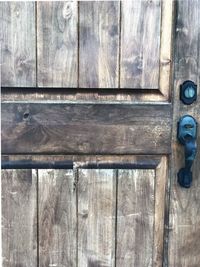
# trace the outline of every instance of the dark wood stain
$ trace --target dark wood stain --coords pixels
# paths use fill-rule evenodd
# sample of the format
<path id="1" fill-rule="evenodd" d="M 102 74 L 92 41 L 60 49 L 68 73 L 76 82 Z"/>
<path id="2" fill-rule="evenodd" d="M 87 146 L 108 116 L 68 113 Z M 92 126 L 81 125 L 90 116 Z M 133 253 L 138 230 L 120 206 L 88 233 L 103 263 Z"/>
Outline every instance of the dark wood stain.
<path id="1" fill-rule="evenodd" d="M 193 187 L 187 191 L 177 186 L 177 170 L 184 165 L 183 147 L 178 144 L 176 135 L 178 118 L 185 114 L 193 115 L 200 124 L 200 109 L 199 100 L 190 106 L 184 106 L 179 100 L 179 86 L 184 80 L 191 79 L 199 85 L 200 67 L 199 68 L 200 4 L 198 0 L 176 0 L 175 40 L 167 46 L 168 40 L 163 41 L 162 36 L 163 32 L 171 39 L 170 30 L 166 33 L 166 20 L 170 23 L 171 15 L 170 0 L 163 1 L 151 0 L 149 1 L 90 1 L 77 3 L 76 1 L 58 2 L 40 2 L 0 3 L 1 8 L 0 17 L 2 27 L 1 34 L 2 46 L 1 73 L 3 90 L 2 103 L 2 151 L 7 160 L 23 159 L 38 160 L 72 160 L 80 167 L 79 180 L 72 171 L 65 176 L 67 170 L 2 170 L 3 252 L 4 267 L 48 267 L 52 266 L 105 267 L 115 266 L 199 267 L 200 263 L 199 235 L 200 231 L 199 207 L 200 199 L 200 152 L 198 151 L 193 168 Z M 94 170 L 81 169 L 81 164 L 113 162 L 131 162 L 135 162 L 135 170 Z M 174 66 L 173 115 L 170 94 L 171 57 L 169 55 L 171 49 L 175 49 Z M 166 167 L 171 172 L 170 203 L 168 197 L 164 205 L 165 192 Z M 165 233 L 166 247 L 163 255 L 163 219 L 164 209 L 166 217 Z M 173 151 L 171 166 L 167 167 L 167 157 Z M 200 130 L 196 142 L 200 145 Z M 103 218 L 110 222 L 105 225 Z M 147 169 L 147 165 L 156 170 Z M 119 176 L 112 175 L 118 172 Z"/>
<path id="2" fill-rule="evenodd" d="M 119 66 L 118 62 L 119 36 L 119 19 L 120 3 L 117 1 L 80 1 L 79 4 L 79 71 L 79 87 L 90 88 L 92 87 L 97 88 L 118 88 L 118 78 Z"/>
<path id="3" fill-rule="evenodd" d="M 64 153 L 85 154 L 128 154 L 132 153 L 145 154 L 155 154 L 170 153 L 171 121 L 171 108 L 170 104 L 160 105 L 153 104 L 149 105 L 141 104 L 136 105 L 110 104 L 66 104 L 14 103 L 2 103 L 2 150 L 3 154 L 22 153 L 47 153 L 60 154 Z M 24 117 L 25 113 L 29 114 L 25 120 Z"/>

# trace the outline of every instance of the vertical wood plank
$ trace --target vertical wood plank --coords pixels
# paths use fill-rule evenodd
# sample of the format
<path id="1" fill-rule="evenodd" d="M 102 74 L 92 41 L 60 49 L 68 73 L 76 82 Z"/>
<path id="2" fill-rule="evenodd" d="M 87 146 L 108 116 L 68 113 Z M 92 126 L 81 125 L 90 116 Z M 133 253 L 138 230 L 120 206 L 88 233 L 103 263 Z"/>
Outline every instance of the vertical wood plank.
<path id="1" fill-rule="evenodd" d="M 35 170 L 2 170 L 2 240 L 2 263 L 4 267 L 17 267 L 21 266 L 26 267 L 33 267 L 37 266 L 37 200 L 36 196 L 37 176 Z"/>
<path id="2" fill-rule="evenodd" d="M 122 1 L 121 36 L 121 59 L 120 64 L 121 68 L 120 81 L 120 87 L 124 88 L 140 88 L 147 89 L 158 88 L 159 72 L 160 31 L 161 15 L 161 3 L 157 0 L 147 1 L 140 0 L 136 1 Z"/>
<path id="3" fill-rule="evenodd" d="M 1 86 L 14 86 L 31 87 L 36 85 L 36 56 L 35 49 L 36 51 L 35 22 L 35 2 L 0 2 L 0 16 L 1 28 L 0 32 L 1 46 Z"/>
<path id="4" fill-rule="evenodd" d="M 199 207 L 200 199 L 200 170 L 198 165 L 197 170 L 192 172 L 197 175 L 195 175 L 195 181 L 192 187 L 189 192 L 175 185 L 175 181 L 172 185 L 170 210 L 169 239 L 169 266 L 176 267 L 198 267 L 200 263 L 200 248 L 199 244 L 200 236 L 200 211 Z M 198 159 L 200 158 L 198 155 Z"/>
<path id="5" fill-rule="evenodd" d="M 77 28 L 78 14 L 77 1 L 54 2 L 48 1 L 50 2 L 37 2 L 37 40 L 38 62 L 37 66 L 38 74 L 38 86 L 57 87 L 77 87 L 77 61 L 78 37 Z"/>
<path id="6" fill-rule="evenodd" d="M 174 68 L 175 72 L 174 91 L 173 134 L 172 136 L 173 148 L 172 160 L 170 202 L 169 223 L 168 259 L 167 263 L 167 252 L 166 255 L 166 262 L 164 266 L 177 267 L 198 267 L 200 264 L 200 247 L 199 243 L 200 237 L 200 155 L 200 132 L 198 129 L 197 138 L 197 142 L 198 152 L 196 156 L 192 170 L 193 172 L 193 183 L 190 189 L 181 188 L 177 182 L 177 171 L 184 166 L 184 148 L 177 140 L 177 122 L 181 116 L 188 114 L 192 115 L 197 121 L 199 125 L 200 121 L 200 114 L 199 89 L 197 100 L 193 105 L 187 106 L 180 102 L 179 97 L 180 84 L 189 79 L 195 82 L 199 88 L 200 80 L 200 44 L 199 40 L 200 32 L 200 2 L 197 0 L 189 0 L 181 1 L 177 1 L 177 7 L 175 41 L 175 63 Z"/>
<path id="7" fill-rule="evenodd" d="M 168 166 L 168 161 L 166 156 L 162 156 L 161 160 L 156 169 L 155 186 L 155 211 L 154 232 L 154 237 L 153 258 L 153 266 L 158 267 L 162 267 L 163 265 L 163 260 L 164 238 L 164 232 L 165 218 L 166 206 L 165 208 L 166 200 L 166 192 L 168 189 L 168 183 L 167 185 L 169 175 L 167 174 L 169 173 Z"/>
<path id="8" fill-rule="evenodd" d="M 89 87 L 96 88 L 100 87 L 104 88 L 111 87 L 109 88 L 118 87 L 118 72 L 119 26 L 119 1 L 83 1 L 79 3 L 79 21 L 80 19 L 79 31 L 79 87 Z"/>
<path id="9" fill-rule="evenodd" d="M 137 266 L 148 267 L 153 266 L 152 260 L 154 241 L 154 229 L 155 195 L 154 197 L 155 170 L 119 170 L 118 179 L 118 187 L 117 210 L 117 245 L 116 266 L 119 267 L 124 266 L 128 267 Z"/>
<path id="10" fill-rule="evenodd" d="M 39 220 L 39 267 L 54 266 L 67 266 L 76 267 L 76 194 L 74 184 L 73 170 L 38 170 L 38 202 L 39 210 L 38 214 Z"/>
<path id="11" fill-rule="evenodd" d="M 93 266 L 114 266 L 115 254 L 115 220 L 116 198 L 116 176 L 112 170 L 79 170 L 78 183 L 78 267 Z"/>

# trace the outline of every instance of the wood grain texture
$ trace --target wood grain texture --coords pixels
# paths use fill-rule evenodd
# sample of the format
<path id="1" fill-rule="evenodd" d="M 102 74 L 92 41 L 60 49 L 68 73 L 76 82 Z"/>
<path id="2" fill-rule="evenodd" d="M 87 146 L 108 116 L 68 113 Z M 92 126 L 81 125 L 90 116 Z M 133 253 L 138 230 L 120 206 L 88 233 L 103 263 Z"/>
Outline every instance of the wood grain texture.
<path id="1" fill-rule="evenodd" d="M 73 170 L 38 170 L 38 203 L 39 211 L 38 209 L 39 237 L 39 267 L 54 266 L 68 266 L 75 267 L 76 265 L 76 215 L 76 192 L 74 186 L 74 181 Z"/>
<path id="2" fill-rule="evenodd" d="M 26 267 L 35 267 L 37 264 L 37 203 L 36 192 L 37 178 L 35 170 L 2 170 L 1 174 L 2 192 L 2 263 L 4 267 L 17 267 L 21 266 Z"/>
<path id="3" fill-rule="evenodd" d="M 31 87 L 36 85 L 36 56 L 35 49 L 36 51 L 35 16 L 35 6 L 34 2 L 0 2 L 0 14 L 1 28 L 0 32 L 1 46 L 1 86 L 29 86 Z"/>
<path id="4" fill-rule="evenodd" d="M 139 104 L 137 105 L 113 104 L 74 104 L 70 103 L 60 104 L 56 103 L 52 104 L 30 103 L 10 103 L 2 103 L 2 150 L 3 154 L 22 153 L 30 154 L 39 153 L 64 154 L 62 153 L 75 154 L 155 154 L 170 153 L 171 123 L 171 108 L 170 104 L 152 105 Z"/>
<path id="5" fill-rule="evenodd" d="M 200 197 L 200 182 L 199 184 L 200 176 L 200 170 L 198 165 L 193 172 L 195 180 L 192 187 L 189 192 L 181 188 L 176 184 L 176 180 L 172 183 L 170 212 L 169 237 L 169 266 L 176 267 L 174 266 L 183 267 L 198 267 L 200 263 L 200 249 L 199 245 L 200 235 L 200 213 L 199 209 Z"/>
<path id="6" fill-rule="evenodd" d="M 78 41 L 77 25 L 78 17 L 77 1 L 54 2 L 37 2 L 37 39 L 38 61 L 37 65 L 38 77 L 38 86 L 57 87 L 77 87 L 77 67 L 78 55 L 77 57 Z"/>
<path id="7" fill-rule="evenodd" d="M 38 100 L 46 101 L 50 101 L 48 100 L 55 101 L 59 100 L 74 101 L 93 101 L 100 102 L 104 101 L 108 102 L 116 102 L 120 103 L 123 102 L 135 104 L 139 102 L 146 103 L 151 102 L 155 102 L 166 101 L 166 97 L 157 89 L 153 90 L 148 89 L 146 90 L 136 89 L 132 90 L 131 88 L 127 89 L 123 88 L 123 90 L 110 88 L 111 89 L 99 88 L 74 88 L 74 90 L 70 88 L 40 88 L 38 91 L 38 88 L 26 88 L 22 89 L 10 87 L 9 90 L 6 88 L 2 88 L 1 96 L 2 102 L 9 101 L 40 101 Z"/>
<path id="8" fill-rule="evenodd" d="M 35 185 L 38 189 L 37 197 L 35 195 L 35 212 L 34 223 L 38 222 L 38 266 L 116 266 L 140 266 L 161 266 L 162 260 L 163 227 L 164 217 L 164 206 L 167 163 L 166 157 L 162 157 L 161 162 L 158 158 L 152 159 L 152 169 L 146 170 L 102 170 L 94 169 L 92 170 L 82 169 L 81 156 L 74 166 L 76 171 L 68 170 L 38 170 L 38 183 L 36 179 Z M 149 157 L 133 156 L 133 160 L 137 163 L 144 164 Z M 103 158 L 109 162 L 115 158 L 106 156 L 92 156 L 98 160 Z M 15 178 L 20 179 L 21 172 L 27 173 L 32 171 L 18 170 Z M 25 183 L 22 179 L 20 186 L 20 190 L 24 194 Z M 83 161 L 91 161 L 93 157 L 84 157 Z M 23 218 L 21 215 L 18 219 L 18 226 L 22 222 Z M 28 205 L 29 212 L 33 212 L 33 208 Z M 117 157 L 127 161 L 127 156 L 125 157 Z M 8 175 L 2 180 L 8 182 Z M 27 254 L 23 253 L 24 259 L 27 260 Z M 11 172 L 14 170 L 5 170 L 3 173 Z M 5 266 L 19 266 L 10 264 Z M 27 196 L 31 197 L 30 191 Z M 4 209 L 3 215 L 7 214 Z M 116 240 L 117 241 L 117 252 L 116 250 Z M 143 254 L 140 253 L 142 247 Z M 37 178 L 35 170 L 35 178 Z"/>
<path id="9" fill-rule="evenodd" d="M 175 4 L 173 0 L 164 0 L 166 1 L 161 1 L 161 12 L 162 16 L 161 21 L 160 52 L 160 64 L 159 85 L 159 90 L 166 100 L 172 95 L 171 93 L 172 89 L 171 87 L 173 74 L 172 71 L 172 66 L 173 48 L 174 38 L 173 34 L 175 17 L 174 15 L 175 11 L 174 10 L 174 6 Z"/>
<path id="10" fill-rule="evenodd" d="M 200 81 L 200 46 L 199 42 L 200 30 L 200 2 L 196 0 L 177 1 L 177 8 L 175 40 L 175 63 L 174 67 L 175 71 L 174 92 L 173 133 L 172 137 L 173 147 L 171 177 L 171 182 L 169 224 L 169 242 L 168 246 L 169 250 L 168 255 L 168 262 L 166 261 L 164 266 L 181 267 L 198 267 L 200 264 L 200 248 L 199 244 L 200 236 L 200 211 L 199 207 L 200 199 L 199 200 L 200 192 L 200 148 L 200 132 L 198 128 L 197 143 L 198 152 L 192 169 L 193 171 L 193 183 L 191 188 L 187 190 L 180 187 L 177 183 L 177 173 L 184 165 L 184 148 L 178 143 L 176 135 L 177 131 L 176 123 L 182 115 L 189 114 L 193 116 L 200 124 L 200 104 L 199 100 L 200 95 L 198 90 L 197 102 L 189 106 L 187 106 L 180 102 L 179 97 L 179 86 L 186 80 L 193 80 L 199 87 Z"/>
<path id="11" fill-rule="evenodd" d="M 100 155 L 72 155 L 74 154 L 68 155 L 42 155 L 38 154 L 34 155 L 29 154 L 23 155 L 13 154 L 15 155 L 2 155 L 1 159 L 2 159 L 3 162 L 8 161 L 20 161 L 27 160 L 25 161 L 47 162 L 73 161 L 74 168 L 82 168 L 82 166 L 86 166 L 89 163 L 94 163 L 98 165 L 102 166 L 102 164 L 113 164 L 117 163 L 124 164 L 129 164 L 133 167 L 131 168 L 140 169 L 146 169 L 144 168 L 152 169 L 156 168 L 159 164 L 162 159 L 159 155 L 148 155 L 150 156 L 144 155 Z"/>
<path id="12" fill-rule="evenodd" d="M 79 1 L 79 17 L 80 21 L 79 30 L 79 87 L 92 87 L 96 88 L 100 87 L 111 88 L 118 87 L 118 73 L 119 65 L 118 67 L 119 41 L 119 1 Z"/>
<path id="13" fill-rule="evenodd" d="M 120 88 L 132 88 L 155 89 L 159 87 L 158 81 L 159 79 L 160 37 L 161 9 L 161 4 L 159 0 L 147 1 L 139 0 L 141 1 L 122 1 L 121 33 L 121 46 L 120 77 Z"/>
<path id="14" fill-rule="evenodd" d="M 118 179 L 117 223 L 117 244 L 116 267 L 123 266 L 129 267 L 134 266 L 153 266 L 152 260 L 153 250 L 154 223 L 155 201 L 155 170 L 119 170 Z"/>
<path id="15" fill-rule="evenodd" d="M 168 161 L 166 156 L 162 156 L 162 157 L 155 171 L 155 210 L 154 221 L 154 234 L 153 255 L 153 266 L 159 267 L 163 267 L 163 262 L 164 236 L 165 214 L 166 212 L 166 200 L 168 189 L 169 191 L 168 186 L 169 170 Z"/>
<path id="16" fill-rule="evenodd" d="M 104 267 L 115 266 L 115 221 L 116 199 L 116 176 L 114 171 L 110 170 L 79 170 L 78 173 L 78 266 L 81 267 L 86 266 L 90 267 L 95 266 Z"/>
<path id="17" fill-rule="evenodd" d="M 47 88 L 39 92 L 37 88 L 35 93 L 27 94 L 18 90 L 16 94 L 10 94 L 10 86 L 33 86 L 29 84 L 22 84 L 11 83 L 11 76 L 8 71 L 1 77 L 6 77 L 9 83 L 2 86 L 8 86 L 7 93 L 2 95 L 3 100 L 20 100 L 24 99 L 29 100 L 37 99 L 48 100 L 90 100 L 100 101 L 104 100 L 109 101 L 164 101 L 168 99 L 170 83 L 171 65 L 171 56 L 172 0 L 168 0 L 160 3 L 157 1 L 158 6 L 151 2 L 137 3 L 132 3 L 128 1 L 122 4 L 122 10 L 124 5 L 133 4 L 135 9 L 141 5 L 150 15 L 146 16 L 151 23 L 152 13 L 161 14 L 158 10 L 162 9 L 162 14 L 161 27 L 157 24 L 161 29 L 161 37 L 160 52 L 160 64 L 159 91 L 157 87 L 151 87 L 155 90 L 144 90 L 145 87 L 134 87 L 134 93 L 105 93 L 92 92 L 85 94 L 81 89 L 77 92 L 68 93 L 67 87 L 72 87 L 77 88 L 78 84 L 78 61 L 78 53 L 80 58 L 79 75 L 80 87 L 91 88 L 117 88 L 119 80 L 119 57 L 121 52 L 119 51 L 120 33 L 120 3 L 114 1 L 80 2 L 79 15 L 80 19 L 79 32 L 79 41 L 78 40 L 78 7 L 76 2 L 67 1 L 65 2 L 39 2 L 36 4 L 37 8 L 37 67 L 38 85 L 41 87 L 55 87 L 56 93 L 49 92 Z M 2 30 L 2 39 L 11 38 L 13 33 Z M 23 21 L 28 20 L 21 26 L 29 25 L 29 21 L 33 16 L 26 15 L 21 18 Z M 139 19 L 138 14 L 133 19 L 139 20 L 136 27 L 129 26 L 135 29 L 140 26 L 139 21 L 147 20 L 143 17 Z M 2 13 L 5 18 L 5 27 L 7 30 L 7 11 Z M 35 30 L 35 18 L 31 23 L 31 27 Z M 65 93 L 59 91 L 56 87 L 65 88 Z M 126 26 L 128 38 L 132 36 Z M 145 38 L 151 34 L 148 30 L 145 22 L 145 31 L 150 33 Z M 124 8 L 125 12 L 129 12 L 131 17 L 131 10 Z M 31 32 L 31 39 L 36 36 Z M 139 36 L 142 38 L 142 33 L 138 31 Z M 78 42 L 80 43 L 79 52 L 77 52 L 78 48 Z M 31 72 L 35 77 L 35 70 Z M 30 51 L 35 52 L 35 48 Z M 33 59 L 36 60 L 35 53 Z M 127 48 L 127 44 L 123 45 Z M 146 42 L 144 38 L 143 43 Z"/>

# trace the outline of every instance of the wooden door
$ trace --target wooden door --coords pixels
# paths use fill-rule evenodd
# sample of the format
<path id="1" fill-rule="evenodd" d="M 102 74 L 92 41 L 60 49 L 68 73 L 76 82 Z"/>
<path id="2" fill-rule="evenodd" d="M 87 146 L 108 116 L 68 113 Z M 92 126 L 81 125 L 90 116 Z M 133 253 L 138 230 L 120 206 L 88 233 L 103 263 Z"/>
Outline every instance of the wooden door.
<path id="1" fill-rule="evenodd" d="M 2 140 L 3 166 L 2 175 L 3 265 L 7 267 L 14 266 L 40 266 L 101 267 L 116 266 L 135 267 L 156 266 L 191 267 L 200 266 L 198 232 L 198 198 L 199 154 L 193 167 L 194 179 L 192 188 L 186 190 L 177 185 L 177 172 L 183 164 L 183 148 L 176 139 L 177 121 L 182 114 L 192 114 L 200 123 L 199 108 L 199 101 L 189 106 L 184 106 L 179 99 L 179 86 L 183 81 L 190 79 L 199 84 L 199 20 L 200 6 L 198 0 L 184 1 L 161 0 L 141 1 L 36 2 L 1 2 L 1 34 L 2 46 L 1 50 L 2 104 Z"/>

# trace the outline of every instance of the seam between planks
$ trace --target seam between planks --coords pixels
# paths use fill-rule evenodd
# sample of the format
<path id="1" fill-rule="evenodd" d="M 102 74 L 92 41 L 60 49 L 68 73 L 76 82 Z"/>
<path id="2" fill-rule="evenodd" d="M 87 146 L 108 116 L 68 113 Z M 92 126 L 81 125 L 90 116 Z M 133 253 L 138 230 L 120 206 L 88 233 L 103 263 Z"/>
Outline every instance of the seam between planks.
<path id="1" fill-rule="evenodd" d="M 35 58 L 36 62 L 35 71 L 36 71 L 35 80 L 36 87 L 38 87 L 38 41 L 37 43 L 38 39 L 38 33 L 37 18 L 37 2 L 36 0 L 34 7 L 35 5 L 35 43 L 36 41 L 35 48 L 35 54 L 36 60 Z"/>
<path id="2" fill-rule="evenodd" d="M 75 195 L 76 193 L 76 262 L 75 260 L 76 264 L 76 267 L 78 267 L 78 256 L 79 258 L 78 251 L 78 228 L 79 230 L 78 225 L 79 225 L 78 222 L 78 189 L 79 173 L 78 168 L 75 168 L 74 171 L 74 179 L 75 185 L 74 187 L 76 191 Z"/>
<path id="3" fill-rule="evenodd" d="M 114 260 L 115 258 L 114 266 L 116 267 L 117 265 L 116 266 L 117 262 L 117 224 L 118 208 L 118 182 L 119 170 L 116 170 L 115 174 L 116 186 L 116 197 L 115 201 L 116 199 L 115 208 L 116 206 L 115 211 L 115 253 Z"/>
<path id="4" fill-rule="evenodd" d="M 36 208 L 37 224 L 37 267 L 41 266 L 40 265 L 40 255 L 39 251 L 40 253 L 39 248 L 39 173 L 37 168 L 36 170 Z"/>
<path id="5" fill-rule="evenodd" d="M 119 30 L 118 45 L 118 89 L 120 89 L 121 79 L 121 32 L 122 24 L 121 26 L 122 22 L 122 3 L 120 0 L 119 7 Z"/>
<path id="6" fill-rule="evenodd" d="M 79 63 L 80 55 L 80 1 L 77 1 L 77 86 L 79 89 L 79 85 L 81 84 L 79 84 L 80 70 L 80 61 Z"/>

